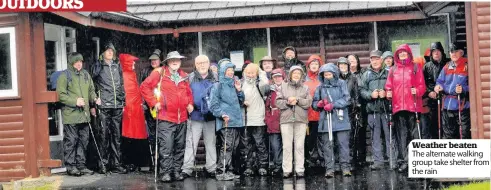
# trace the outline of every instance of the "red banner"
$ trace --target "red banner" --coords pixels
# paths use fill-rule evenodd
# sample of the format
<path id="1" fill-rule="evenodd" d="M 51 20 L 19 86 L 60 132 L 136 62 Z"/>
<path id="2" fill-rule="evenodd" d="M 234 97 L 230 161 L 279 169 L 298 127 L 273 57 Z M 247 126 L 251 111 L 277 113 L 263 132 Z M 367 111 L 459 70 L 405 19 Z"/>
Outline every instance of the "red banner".
<path id="1" fill-rule="evenodd" d="M 113 11 L 126 11 L 127 5 L 126 0 L 0 0 L 0 12 L 40 12 L 63 11 L 92 11 L 98 12 Z"/>

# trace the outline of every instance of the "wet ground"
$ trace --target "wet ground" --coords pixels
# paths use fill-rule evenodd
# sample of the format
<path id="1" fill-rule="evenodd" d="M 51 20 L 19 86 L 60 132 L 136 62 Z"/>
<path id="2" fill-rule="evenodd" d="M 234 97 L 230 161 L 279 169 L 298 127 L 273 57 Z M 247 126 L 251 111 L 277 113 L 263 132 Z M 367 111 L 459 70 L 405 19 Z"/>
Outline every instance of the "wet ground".
<path id="1" fill-rule="evenodd" d="M 412 179 L 408 179 L 406 174 L 383 170 L 381 171 L 370 171 L 367 167 L 363 170 L 355 173 L 350 177 L 343 177 L 337 173 L 336 178 L 324 178 L 320 171 L 318 175 L 309 175 L 304 178 L 292 178 L 284 179 L 280 177 L 245 177 L 231 181 L 218 181 L 212 178 L 200 177 L 196 178 L 192 177 L 178 182 L 168 183 L 154 182 L 153 173 L 144 172 L 127 174 L 115 174 L 107 175 L 95 174 L 90 176 L 74 177 L 63 175 L 63 182 L 61 186 L 62 189 L 161 189 L 212 190 L 248 189 L 257 190 L 277 190 L 281 189 L 310 190 L 320 189 L 325 190 L 332 190 L 336 189 L 343 190 L 356 190 L 360 189 L 377 190 L 385 190 L 383 189 L 398 190 L 440 189 L 442 184 L 437 182 L 430 182 L 430 180 Z"/>

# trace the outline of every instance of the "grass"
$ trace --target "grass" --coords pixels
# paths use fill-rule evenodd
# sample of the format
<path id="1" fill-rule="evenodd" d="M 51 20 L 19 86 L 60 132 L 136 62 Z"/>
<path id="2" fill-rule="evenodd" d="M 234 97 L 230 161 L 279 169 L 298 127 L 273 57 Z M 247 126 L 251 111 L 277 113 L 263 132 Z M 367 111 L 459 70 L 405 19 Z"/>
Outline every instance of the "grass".
<path id="1" fill-rule="evenodd" d="M 462 185 L 453 185 L 447 188 L 446 190 L 482 190 L 490 190 L 490 181 L 486 181 L 482 182 L 472 182 L 468 184 Z"/>

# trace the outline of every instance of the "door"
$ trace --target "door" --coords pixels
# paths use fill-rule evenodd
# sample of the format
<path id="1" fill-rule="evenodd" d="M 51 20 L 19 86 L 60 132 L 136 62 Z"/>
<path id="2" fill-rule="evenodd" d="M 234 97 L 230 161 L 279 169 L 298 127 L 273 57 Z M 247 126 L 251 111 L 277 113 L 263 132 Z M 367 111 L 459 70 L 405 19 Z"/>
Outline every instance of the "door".
<path id="1" fill-rule="evenodd" d="M 55 72 L 67 69 L 67 54 L 76 51 L 75 34 L 75 30 L 71 28 L 45 23 L 44 27 L 45 41 L 45 49 L 47 81 L 47 88 L 51 90 L 50 77 Z M 64 161 L 63 154 L 63 127 L 60 109 L 56 109 L 54 103 L 50 103 L 48 106 L 48 115 L 50 142 L 50 151 L 51 159 L 58 159 Z M 63 167 L 52 169 L 52 173 L 62 172 L 67 170 Z"/>

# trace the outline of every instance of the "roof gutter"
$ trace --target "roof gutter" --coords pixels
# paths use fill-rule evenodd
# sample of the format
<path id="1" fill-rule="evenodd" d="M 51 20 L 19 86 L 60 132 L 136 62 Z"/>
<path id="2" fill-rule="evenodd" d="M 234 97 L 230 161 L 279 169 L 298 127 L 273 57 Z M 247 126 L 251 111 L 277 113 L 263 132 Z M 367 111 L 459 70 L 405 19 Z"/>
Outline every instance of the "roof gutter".
<path id="1" fill-rule="evenodd" d="M 424 12 L 420 5 L 416 2 L 413 2 L 413 3 L 416 7 L 425 17 L 426 19 L 428 16 L 426 12 L 425 14 L 425 10 Z"/>

